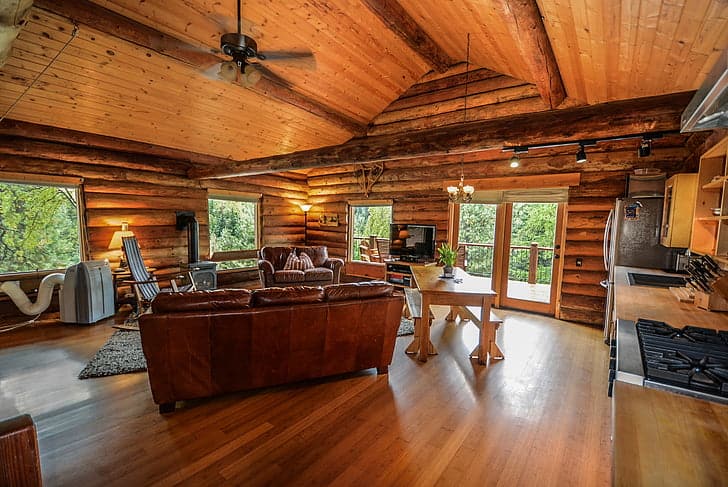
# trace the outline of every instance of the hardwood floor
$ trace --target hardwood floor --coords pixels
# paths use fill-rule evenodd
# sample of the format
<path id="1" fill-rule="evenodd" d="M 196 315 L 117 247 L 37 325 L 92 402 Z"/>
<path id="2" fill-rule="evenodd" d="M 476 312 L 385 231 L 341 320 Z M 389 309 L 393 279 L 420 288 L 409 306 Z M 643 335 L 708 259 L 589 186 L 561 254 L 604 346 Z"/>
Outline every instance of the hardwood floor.
<path id="1" fill-rule="evenodd" d="M 607 351 L 600 330 L 524 313 L 498 311 L 505 319 L 498 338 L 507 359 L 485 368 L 466 358 L 478 339 L 474 324 L 444 323 L 446 308 L 437 307 L 431 336 L 440 353 L 424 364 L 403 353 L 412 337 L 399 338 L 388 378 L 371 372 L 188 403 L 172 415 L 160 416 L 151 399 L 146 373 L 79 381 L 75 376 L 114 330 L 107 324 L 93 326 L 43 325 L 0 335 L 0 418 L 29 412 L 37 424 L 43 474 L 46 485 L 367 485 L 504 485 L 608 485 L 611 470 L 610 401 L 606 394 Z"/>

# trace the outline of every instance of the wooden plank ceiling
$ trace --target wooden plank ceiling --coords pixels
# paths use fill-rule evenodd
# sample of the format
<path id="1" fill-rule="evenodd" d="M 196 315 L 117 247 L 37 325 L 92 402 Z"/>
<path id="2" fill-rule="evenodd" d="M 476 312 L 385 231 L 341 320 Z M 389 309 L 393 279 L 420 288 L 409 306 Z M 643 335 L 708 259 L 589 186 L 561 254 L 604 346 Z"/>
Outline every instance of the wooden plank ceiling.
<path id="1" fill-rule="evenodd" d="M 131 140 L 241 161 L 341 144 L 365 131 L 356 130 L 369 124 L 369 136 L 461 123 L 462 80 L 445 87 L 442 74 L 426 74 L 432 70 L 443 71 L 447 63 L 458 64 L 445 75 L 455 81 L 465 58 L 465 32 L 471 32 L 472 87 L 468 120 L 481 120 L 510 114 L 476 107 L 492 104 L 487 83 L 499 83 L 535 112 L 560 104 L 556 79 L 569 100 L 559 108 L 696 90 L 721 51 L 728 47 L 728 3 L 724 0 L 649 0 L 614 2 L 607 0 L 374 0 L 284 1 L 245 0 L 243 4 L 244 32 L 255 38 L 261 51 L 312 51 L 315 61 L 306 63 L 264 62 L 273 79 L 283 79 L 284 83 L 250 89 L 202 75 L 207 66 L 180 60 L 141 35 L 128 37 L 87 18 L 78 21 L 79 33 L 46 71 L 42 72 L 72 36 L 74 11 L 106 9 L 138 26 L 179 41 L 203 58 L 212 59 L 222 33 L 235 31 L 235 2 L 206 0 L 93 0 L 69 0 L 69 13 L 55 14 L 49 0 L 37 0 L 5 66 L 0 69 L 0 115 L 8 110 L 39 72 L 44 74 L 7 114 L 6 118 Z M 262 87 L 278 86 L 278 95 Z M 293 103 L 280 93 L 289 90 Z"/>

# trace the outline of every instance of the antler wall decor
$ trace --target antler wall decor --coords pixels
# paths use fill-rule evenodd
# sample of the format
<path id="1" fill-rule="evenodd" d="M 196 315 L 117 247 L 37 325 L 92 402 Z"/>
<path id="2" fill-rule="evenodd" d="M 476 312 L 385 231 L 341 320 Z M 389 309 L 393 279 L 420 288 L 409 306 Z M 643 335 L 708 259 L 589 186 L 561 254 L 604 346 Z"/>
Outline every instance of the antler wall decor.
<path id="1" fill-rule="evenodd" d="M 355 171 L 356 178 L 364 193 L 367 198 L 373 186 L 379 179 L 383 173 L 384 169 L 384 163 L 373 163 L 368 167 L 360 163 Z"/>

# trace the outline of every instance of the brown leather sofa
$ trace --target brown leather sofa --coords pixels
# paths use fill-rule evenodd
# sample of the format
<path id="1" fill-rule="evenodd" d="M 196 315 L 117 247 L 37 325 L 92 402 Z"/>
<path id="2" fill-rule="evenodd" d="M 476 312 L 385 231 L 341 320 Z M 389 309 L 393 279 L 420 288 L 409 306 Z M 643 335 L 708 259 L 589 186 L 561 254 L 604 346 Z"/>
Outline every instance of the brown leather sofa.
<path id="1" fill-rule="evenodd" d="M 276 247 L 267 246 L 260 249 L 260 257 L 258 264 L 260 279 L 263 287 L 308 286 L 320 286 L 339 283 L 341 270 L 344 263 L 342 259 L 328 257 L 327 246 Z M 315 268 L 303 271 L 299 270 L 284 270 L 286 260 L 291 251 L 295 251 L 297 256 L 304 251 L 311 259 Z"/>
<path id="2" fill-rule="evenodd" d="M 238 289 L 159 294 L 152 304 L 152 313 L 140 316 L 140 330 L 153 399 L 159 406 L 161 413 L 174 411 L 175 401 L 214 396 L 220 394 L 281 384 L 377 367 L 378 373 L 386 373 L 392 357 L 403 304 L 403 296 L 394 292 L 391 284 L 377 281 L 319 287 L 266 288 L 253 291 Z"/>

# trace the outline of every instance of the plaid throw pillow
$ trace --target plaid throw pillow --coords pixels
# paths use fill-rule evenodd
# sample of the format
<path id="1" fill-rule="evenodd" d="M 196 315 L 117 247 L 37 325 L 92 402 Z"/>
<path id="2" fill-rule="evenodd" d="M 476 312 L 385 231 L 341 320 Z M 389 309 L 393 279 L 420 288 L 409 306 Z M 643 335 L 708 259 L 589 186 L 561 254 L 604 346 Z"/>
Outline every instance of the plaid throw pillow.
<path id="1" fill-rule="evenodd" d="M 313 269 L 314 265 L 311 259 L 305 252 L 301 252 L 299 258 L 302 265 L 302 270 Z"/>
<path id="2" fill-rule="evenodd" d="M 295 251 L 292 251 L 289 255 L 284 266 L 283 270 L 303 270 L 301 262 L 299 258 L 295 255 Z"/>

